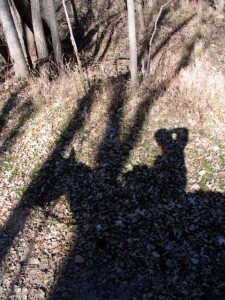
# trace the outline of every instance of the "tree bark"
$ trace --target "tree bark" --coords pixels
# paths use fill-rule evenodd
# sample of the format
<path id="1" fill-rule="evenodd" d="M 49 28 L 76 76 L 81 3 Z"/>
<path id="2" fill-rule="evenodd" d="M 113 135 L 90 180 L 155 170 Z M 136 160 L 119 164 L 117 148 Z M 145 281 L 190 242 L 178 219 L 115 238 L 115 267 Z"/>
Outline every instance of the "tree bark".
<path id="1" fill-rule="evenodd" d="M 13 19 L 16 29 L 25 58 L 31 69 L 32 67 L 32 58 L 35 57 L 36 53 L 34 42 L 34 38 L 33 34 L 29 28 L 24 22 L 21 17 L 13 1 L 14 0 L 8 0 L 8 1 Z"/>
<path id="2" fill-rule="evenodd" d="M 134 0 L 127 0 L 128 18 L 128 22 L 129 38 L 130 58 L 130 62 L 131 82 L 131 86 L 134 87 L 137 85 L 137 55 L 136 36 L 135 18 L 134 7 Z"/>
<path id="3" fill-rule="evenodd" d="M 31 30 L 27 25 L 27 24 L 22 21 L 23 26 L 24 36 L 25 45 L 29 59 L 30 66 L 32 67 L 34 62 L 35 62 L 37 54 L 36 51 L 34 36 L 33 32 Z"/>
<path id="4" fill-rule="evenodd" d="M 45 17 L 47 17 L 49 23 L 48 24 L 50 28 L 52 41 L 54 54 L 56 63 L 58 68 L 59 75 L 62 76 L 64 75 L 63 61 L 62 48 L 58 30 L 58 26 L 56 16 L 54 4 L 54 1 L 52 0 L 47 0 L 49 1 L 43 0 L 42 1 L 42 6 L 45 12 Z"/>
<path id="5" fill-rule="evenodd" d="M 0 0 L 0 19 L 2 23 L 4 33 L 9 49 L 12 58 L 14 62 L 15 72 L 15 76 L 18 77 L 27 77 L 28 75 L 28 69 L 24 55 L 22 49 L 17 32 L 15 26 L 10 9 L 9 4 L 7 0 Z"/>
<path id="6" fill-rule="evenodd" d="M 37 50 L 38 60 L 47 60 L 49 55 L 48 50 L 48 49 L 45 37 L 43 25 L 41 15 L 40 3 L 39 0 L 31 0 L 31 6 L 32 22 L 35 40 L 35 42 Z"/>
<path id="7" fill-rule="evenodd" d="M 13 0 L 8 0 L 13 18 L 19 38 L 24 54 L 25 58 L 27 61 L 31 69 L 32 69 L 34 61 L 36 60 L 36 50 L 35 46 L 34 35 L 30 26 L 28 26 L 26 22 L 21 16 L 21 14 L 15 4 Z M 25 2 L 21 2 L 24 3 L 24 9 L 26 10 Z M 29 4 L 27 1 L 27 5 Z M 20 8 L 22 11 L 21 7 Z"/>
<path id="8" fill-rule="evenodd" d="M 137 4 L 137 9 L 139 17 L 140 26 L 142 31 L 146 30 L 145 29 L 144 15 L 143 12 L 143 0 L 136 0 Z"/>
<path id="9" fill-rule="evenodd" d="M 31 9 L 30 0 L 13 0 L 18 12 L 20 15 L 22 20 L 29 28 L 33 33 L 33 29 L 32 18 Z M 46 36 L 49 36 L 50 34 L 50 26 L 48 26 L 46 21 L 44 21 L 43 24 L 44 31 Z M 44 2 L 48 2 L 48 0 L 44 0 Z"/>
<path id="10" fill-rule="evenodd" d="M 13 0 L 14 3 L 22 19 L 27 25 L 32 31 L 32 26 L 31 9 L 30 4 L 28 0 Z"/>

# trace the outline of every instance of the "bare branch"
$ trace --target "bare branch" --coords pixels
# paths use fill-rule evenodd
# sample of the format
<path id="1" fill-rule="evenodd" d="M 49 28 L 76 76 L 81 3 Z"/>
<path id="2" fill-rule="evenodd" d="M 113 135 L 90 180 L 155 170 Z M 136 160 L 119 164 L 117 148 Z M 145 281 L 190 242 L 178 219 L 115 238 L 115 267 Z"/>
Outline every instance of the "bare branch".
<path id="1" fill-rule="evenodd" d="M 169 0 L 169 1 L 165 3 L 165 4 L 161 6 L 160 10 L 155 22 L 154 29 L 149 42 L 149 52 L 148 57 L 147 70 L 147 74 L 150 74 L 150 67 L 151 57 L 152 43 L 157 30 L 157 28 L 158 22 L 163 11 L 165 7 L 169 5 L 172 0 Z"/>
<path id="2" fill-rule="evenodd" d="M 88 80 L 86 80 L 82 67 L 82 64 L 79 55 L 78 50 L 75 39 L 73 33 L 72 27 L 67 10 L 65 0 L 62 0 L 63 6 L 67 21 L 70 33 L 70 38 L 74 49 L 75 55 L 77 59 L 79 70 L 82 78 L 83 84 L 83 85 L 86 91 L 86 81 L 88 84 L 89 87 L 89 84 Z"/>

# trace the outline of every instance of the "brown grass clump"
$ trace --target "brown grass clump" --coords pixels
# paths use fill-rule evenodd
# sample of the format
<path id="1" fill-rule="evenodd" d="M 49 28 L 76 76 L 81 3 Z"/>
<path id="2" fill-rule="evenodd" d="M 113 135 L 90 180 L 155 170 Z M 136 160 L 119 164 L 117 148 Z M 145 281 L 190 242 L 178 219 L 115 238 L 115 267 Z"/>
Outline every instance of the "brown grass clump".
<path id="1" fill-rule="evenodd" d="M 82 83 L 82 79 L 79 73 L 76 69 L 72 69 L 68 66 L 66 69 L 66 74 L 63 78 L 58 78 L 52 81 L 50 81 L 44 77 L 36 78 L 32 78 L 29 85 L 34 104 L 37 108 L 43 105 L 52 103 L 60 105 L 60 103 L 67 101 L 69 98 L 73 99 L 78 98 L 82 95 L 84 91 Z"/>

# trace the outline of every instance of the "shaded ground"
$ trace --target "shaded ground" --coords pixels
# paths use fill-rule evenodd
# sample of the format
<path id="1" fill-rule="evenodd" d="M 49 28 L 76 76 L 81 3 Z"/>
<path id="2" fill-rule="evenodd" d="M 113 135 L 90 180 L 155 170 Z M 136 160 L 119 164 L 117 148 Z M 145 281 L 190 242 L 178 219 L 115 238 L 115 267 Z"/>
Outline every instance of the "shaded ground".
<path id="1" fill-rule="evenodd" d="M 62 153 L 74 136 L 84 125 L 86 116 L 90 114 L 96 94 L 91 90 L 88 95 L 82 98 L 69 123 L 52 152 L 24 193 L 20 202 L 13 210 L 1 233 L 2 249 L 1 256 L 3 260 L 19 232 L 24 232 L 25 225 L 35 207 L 46 207 L 45 217 L 55 219 L 60 223 L 65 221 L 52 213 L 57 202 L 64 194 L 69 203 L 71 214 L 68 225 L 74 233 L 62 265 L 54 275 L 54 287 L 50 292 L 49 299 L 137 299 L 154 297 L 164 299 L 190 297 L 223 298 L 225 293 L 223 284 L 224 276 L 224 248 L 225 244 L 224 231 L 224 195 L 219 193 L 199 191 L 195 193 L 186 193 L 186 171 L 184 150 L 188 142 L 188 128 L 160 129 L 155 132 L 155 139 L 162 151 L 152 165 L 135 165 L 130 172 L 122 172 L 130 153 L 137 142 L 145 119 L 145 111 L 152 102 L 140 103 L 133 121 L 133 125 L 124 137 L 121 137 L 122 110 L 124 98 L 118 98 L 124 91 L 119 89 L 120 82 L 116 87 L 108 112 L 109 117 L 104 137 L 95 152 L 96 166 L 93 168 L 76 160 L 76 153 L 72 149 L 68 158 L 63 158 Z M 26 259 L 21 261 L 21 268 L 13 284 L 14 288 L 20 281 L 33 252 L 32 245 Z M 31 262 L 38 268 L 47 273 L 43 267 L 41 257 Z M 15 292 L 9 289 L 8 296 L 13 296 Z M 20 293 L 13 297 L 20 299 Z M 149 146 L 154 141 L 148 140 Z M 59 236 L 64 232 L 58 232 Z"/>
<path id="2" fill-rule="evenodd" d="M 184 72 L 188 67 L 199 43 L 199 36 L 192 32 L 195 20 L 188 15 L 183 21 L 177 20 L 176 27 L 172 24 L 168 34 L 160 36 L 159 49 L 155 44 L 156 58 L 153 67 L 156 81 L 146 82 L 146 92 L 137 99 L 131 99 L 126 89 L 127 77 L 114 70 L 114 76 L 96 80 L 87 94 L 79 98 L 75 95 L 74 78 L 66 78 L 67 85 L 55 83 L 55 95 L 52 89 L 41 84 L 37 93 L 39 102 L 46 93 L 52 95 L 48 103 L 40 102 L 39 109 L 33 115 L 29 99 L 17 97 L 21 90 L 5 99 L 1 111 L 2 135 L 4 133 L 1 172 L 1 210 L 0 253 L 1 267 L 0 294 L 3 299 L 203 299 L 224 299 L 225 293 L 224 277 L 225 239 L 224 183 L 225 165 L 223 131 L 220 127 L 210 128 L 197 123 L 198 113 L 190 115 L 190 103 L 184 102 L 187 90 L 176 91 L 177 83 L 183 83 Z M 182 118 L 182 109 L 188 120 Z"/>

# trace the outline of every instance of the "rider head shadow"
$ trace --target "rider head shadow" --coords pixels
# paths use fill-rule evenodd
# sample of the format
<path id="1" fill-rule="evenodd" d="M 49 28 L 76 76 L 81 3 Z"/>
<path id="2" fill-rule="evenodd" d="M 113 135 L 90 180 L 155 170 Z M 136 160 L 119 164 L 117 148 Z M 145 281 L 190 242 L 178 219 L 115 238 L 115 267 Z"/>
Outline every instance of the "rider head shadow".
<path id="1" fill-rule="evenodd" d="M 155 139 L 161 150 L 161 155 L 157 156 L 152 166 L 142 165 L 138 165 L 134 167 L 133 171 L 129 172 L 125 175 L 128 185 L 128 191 L 132 185 L 134 187 L 138 190 L 137 196 L 143 198 L 144 194 L 147 202 L 150 201 L 146 198 L 151 197 L 155 198 L 157 194 L 157 199 L 174 195 L 181 195 L 185 193 L 186 183 L 186 176 L 185 155 L 184 151 L 188 141 L 188 130 L 185 128 L 170 129 L 172 130 L 162 129 L 158 130 L 155 134 Z"/>

